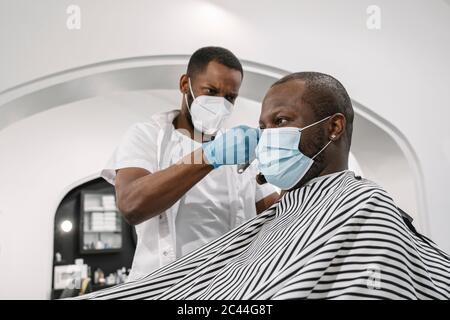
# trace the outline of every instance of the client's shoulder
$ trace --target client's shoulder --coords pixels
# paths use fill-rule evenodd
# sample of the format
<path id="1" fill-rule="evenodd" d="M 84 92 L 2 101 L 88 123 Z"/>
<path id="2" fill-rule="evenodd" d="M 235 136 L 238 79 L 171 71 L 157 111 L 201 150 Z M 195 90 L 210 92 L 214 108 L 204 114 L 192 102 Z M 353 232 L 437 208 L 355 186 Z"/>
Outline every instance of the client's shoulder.
<path id="1" fill-rule="evenodd" d="M 346 198 L 361 204 L 368 202 L 377 202 L 388 204 L 392 207 L 396 207 L 394 201 L 388 192 L 381 186 L 377 183 L 369 179 L 360 176 L 351 171 L 348 171 L 343 178 L 340 187 L 340 198 Z"/>
<path id="2" fill-rule="evenodd" d="M 352 172 L 352 174 L 348 175 L 346 183 L 344 185 L 343 198 L 347 199 L 342 203 L 353 203 L 354 214 L 362 209 L 366 213 L 370 212 L 374 214 L 377 213 L 381 213 L 384 215 L 391 215 L 396 217 L 396 220 L 400 215 L 396 203 L 389 193 L 381 186 L 377 183 L 369 179 L 357 175 Z"/>
<path id="3" fill-rule="evenodd" d="M 381 186 L 377 183 L 371 180 L 356 174 L 352 171 L 347 171 L 347 174 L 345 175 L 343 180 L 344 182 L 342 186 L 344 188 L 355 191 L 359 190 L 361 191 L 365 191 L 369 193 L 377 193 L 388 194 L 386 190 Z"/>

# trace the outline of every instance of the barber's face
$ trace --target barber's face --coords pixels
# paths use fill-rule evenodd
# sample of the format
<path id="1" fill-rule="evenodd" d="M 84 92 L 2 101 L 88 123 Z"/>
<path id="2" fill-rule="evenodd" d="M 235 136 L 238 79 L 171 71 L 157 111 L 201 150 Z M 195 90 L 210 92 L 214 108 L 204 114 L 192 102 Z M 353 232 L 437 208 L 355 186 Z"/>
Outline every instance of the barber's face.
<path id="1" fill-rule="evenodd" d="M 229 68 L 217 62 L 213 61 L 208 64 L 208 65 L 203 72 L 197 73 L 191 80 L 192 89 L 194 93 L 195 97 L 203 95 L 223 97 L 233 104 L 235 101 L 238 95 L 242 80 L 242 76 L 239 70 Z M 189 89 L 188 76 L 183 74 L 180 81 L 180 91 L 187 95 L 189 105 L 191 104 L 194 98 L 192 96 Z"/>

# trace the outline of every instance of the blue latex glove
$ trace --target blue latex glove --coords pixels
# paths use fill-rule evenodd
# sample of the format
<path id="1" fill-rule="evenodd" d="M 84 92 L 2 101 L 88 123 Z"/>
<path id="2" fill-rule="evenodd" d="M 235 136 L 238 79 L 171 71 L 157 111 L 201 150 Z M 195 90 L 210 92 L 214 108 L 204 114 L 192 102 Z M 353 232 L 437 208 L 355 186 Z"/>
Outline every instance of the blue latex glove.
<path id="1" fill-rule="evenodd" d="M 207 162 L 217 168 L 223 165 L 232 165 L 250 163 L 255 159 L 255 149 L 258 143 L 260 136 L 260 129 L 242 125 L 227 130 L 223 134 L 216 136 L 214 140 L 207 142 L 202 145 L 203 151 Z"/>

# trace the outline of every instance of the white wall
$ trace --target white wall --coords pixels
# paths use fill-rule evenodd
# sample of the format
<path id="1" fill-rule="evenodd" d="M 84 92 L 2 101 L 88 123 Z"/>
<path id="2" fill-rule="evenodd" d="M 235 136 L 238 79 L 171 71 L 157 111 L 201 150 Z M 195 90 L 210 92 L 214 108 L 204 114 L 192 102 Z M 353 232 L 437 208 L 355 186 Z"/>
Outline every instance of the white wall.
<path id="1" fill-rule="evenodd" d="M 446 193 L 450 188 L 450 129 L 448 125 L 450 93 L 450 6 L 442 0 L 398 1 L 376 0 L 382 11 L 382 30 L 367 30 L 366 25 L 366 8 L 373 2 L 362 0 L 332 1 L 319 0 L 315 1 L 167 1 L 50 1 L 0 0 L 0 91 L 38 77 L 70 68 L 122 57 L 164 54 L 189 54 L 201 46 L 214 44 L 228 47 L 241 58 L 292 71 L 311 70 L 332 74 L 342 81 L 353 98 L 391 122 L 408 138 L 418 156 L 425 179 L 425 187 L 431 235 L 446 251 L 450 252 L 450 243 L 448 235 L 450 200 Z M 52 222 L 56 204 L 34 191 L 53 190 L 57 192 L 72 182 L 98 170 L 111 148 L 111 137 L 118 138 L 120 130 L 100 132 L 95 124 L 104 120 L 102 109 L 89 110 L 90 118 L 85 122 L 82 114 L 59 108 L 17 123 L 0 132 L 0 270 L 10 270 L 10 274 L 1 277 L 0 298 L 46 298 L 50 285 L 48 265 L 37 261 L 52 259 L 48 253 L 35 246 L 33 239 L 45 238 L 50 247 L 53 235 L 44 232 Z M 82 28 L 78 31 L 70 31 L 65 28 L 66 6 L 73 3 L 80 5 L 82 12 Z M 32 275 L 24 286 L 4 286 L 3 283 L 17 279 L 31 266 Z M 125 117 L 132 122 L 136 119 L 124 109 L 111 106 L 108 112 Z M 124 128 L 126 122 L 107 117 L 113 127 Z M 86 149 L 86 142 L 94 135 L 98 141 Z M 21 243 L 22 234 L 28 234 L 27 243 Z M 59 122 L 50 121 L 49 114 L 58 117 Z M 79 165 L 66 168 L 75 158 Z M 74 138 L 72 133 L 83 127 Z M 80 151 L 73 154 L 67 151 L 72 149 Z M 42 126 L 53 129 L 41 131 Z"/>

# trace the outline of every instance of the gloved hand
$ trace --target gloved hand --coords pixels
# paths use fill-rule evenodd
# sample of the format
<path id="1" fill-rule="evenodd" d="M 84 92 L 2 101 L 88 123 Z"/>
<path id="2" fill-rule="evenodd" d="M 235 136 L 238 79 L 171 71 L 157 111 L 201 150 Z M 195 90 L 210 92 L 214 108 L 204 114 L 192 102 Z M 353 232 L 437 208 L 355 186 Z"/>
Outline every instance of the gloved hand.
<path id="1" fill-rule="evenodd" d="M 204 155 L 208 163 L 212 165 L 216 168 L 220 167 L 222 165 L 230 165 L 250 163 L 255 159 L 255 149 L 258 143 L 260 136 L 260 129 L 242 125 L 226 130 L 223 134 L 216 136 L 214 140 L 207 142 L 202 145 Z"/>

